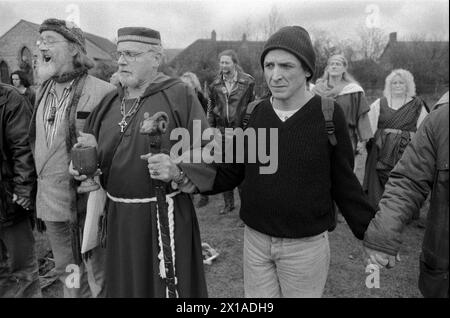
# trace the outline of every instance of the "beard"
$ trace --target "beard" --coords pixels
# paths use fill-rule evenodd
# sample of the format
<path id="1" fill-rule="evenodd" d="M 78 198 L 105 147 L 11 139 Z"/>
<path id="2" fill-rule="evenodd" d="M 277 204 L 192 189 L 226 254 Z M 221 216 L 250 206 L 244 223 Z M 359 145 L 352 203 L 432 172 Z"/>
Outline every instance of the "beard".
<path id="1" fill-rule="evenodd" d="M 124 75 L 120 73 L 119 74 L 119 80 L 121 84 L 123 87 L 134 88 L 139 86 L 139 82 L 134 76 L 130 74 Z"/>
<path id="2" fill-rule="evenodd" d="M 43 61 L 39 61 L 37 67 L 37 74 L 40 82 L 43 82 L 49 79 L 57 73 L 56 67 L 54 63 L 46 63 Z"/>

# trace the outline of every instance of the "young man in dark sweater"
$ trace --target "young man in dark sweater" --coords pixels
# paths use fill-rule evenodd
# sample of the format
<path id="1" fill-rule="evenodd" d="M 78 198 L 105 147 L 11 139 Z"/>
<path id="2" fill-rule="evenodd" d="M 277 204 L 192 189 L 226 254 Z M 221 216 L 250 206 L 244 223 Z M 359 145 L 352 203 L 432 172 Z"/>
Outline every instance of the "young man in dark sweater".
<path id="1" fill-rule="evenodd" d="M 362 240 L 365 231 L 374 214 L 353 171 L 354 156 L 343 111 L 335 103 L 333 120 L 337 142 L 336 146 L 331 146 L 326 133 L 325 120 L 321 106 L 321 98 L 308 91 L 306 87 L 315 70 L 315 56 L 309 35 L 305 29 L 295 26 L 282 28 L 269 38 L 261 55 L 261 63 L 272 97 L 262 101 L 252 113 L 247 127 L 257 130 L 261 128 L 278 128 L 278 170 L 273 174 L 260 174 L 261 163 L 247 164 L 218 165 L 213 191 L 223 191 L 242 184 L 241 217 L 246 225 L 244 235 L 244 284 L 246 297 L 321 297 L 325 285 L 330 261 L 330 254 L 327 231 L 333 224 L 333 200 L 337 204 L 355 236 Z"/>
<path id="2" fill-rule="evenodd" d="M 265 44 L 261 57 L 265 78 L 273 96 L 260 102 L 251 114 L 246 129 L 254 129 L 258 142 L 263 139 L 258 135 L 270 129 L 278 129 L 278 163 L 276 171 L 269 174 L 262 173 L 267 165 L 249 160 L 245 163 L 220 164 L 210 165 L 216 170 L 212 194 L 230 190 L 241 184 L 242 188 L 240 215 L 245 224 L 244 237 L 244 288 L 246 297 L 321 297 L 326 281 L 330 259 L 328 231 L 334 224 L 333 201 L 337 204 L 355 236 L 362 240 L 367 227 L 375 213 L 367 201 L 357 177 L 353 173 L 354 155 L 343 111 L 336 103 L 333 111 L 334 134 L 338 144 L 332 146 L 328 138 L 320 97 L 312 94 L 306 87 L 315 70 L 315 55 L 309 35 L 305 29 L 297 26 L 283 28 L 271 36 Z M 163 176 L 175 170 L 175 165 L 168 155 L 156 155 L 149 167 L 167 171 L 154 178 L 166 181 L 171 179 Z M 179 187 L 183 191 L 188 192 L 196 188 L 209 189 L 207 185 L 202 186 L 186 168 L 186 182 Z M 245 158 L 249 158 L 249 152 L 255 151 L 255 144 L 245 148 Z M 190 163 L 182 163 L 177 166 L 182 169 Z M 274 149 L 271 145 L 264 149 Z M 265 135 L 266 140 L 272 139 Z"/>

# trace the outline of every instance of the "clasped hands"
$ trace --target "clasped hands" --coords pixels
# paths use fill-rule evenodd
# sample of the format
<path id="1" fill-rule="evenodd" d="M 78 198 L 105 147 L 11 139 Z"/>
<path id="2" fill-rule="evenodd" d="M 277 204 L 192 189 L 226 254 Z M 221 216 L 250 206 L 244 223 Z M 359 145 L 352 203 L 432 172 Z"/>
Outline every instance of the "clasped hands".
<path id="1" fill-rule="evenodd" d="M 399 254 L 395 256 L 390 255 L 376 250 L 374 250 L 364 246 L 364 254 L 365 254 L 364 258 L 366 262 L 367 265 L 372 264 L 376 265 L 380 267 L 384 267 L 388 269 L 393 268 L 396 264 L 396 262 L 400 262 L 401 260 Z"/>

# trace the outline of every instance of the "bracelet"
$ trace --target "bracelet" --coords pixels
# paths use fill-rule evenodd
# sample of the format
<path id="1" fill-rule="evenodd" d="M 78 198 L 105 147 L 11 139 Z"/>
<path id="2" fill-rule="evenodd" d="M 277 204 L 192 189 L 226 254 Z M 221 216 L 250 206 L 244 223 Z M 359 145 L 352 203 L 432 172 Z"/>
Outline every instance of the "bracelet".
<path id="1" fill-rule="evenodd" d="M 173 181 L 178 185 L 182 184 L 183 183 L 185 178 L 185 174 L 183 170 L 177 165 L 177 169 L 178 168 L 180 172 L 179 172 L 178 176 L 174 177 L 172 181 Z"/>

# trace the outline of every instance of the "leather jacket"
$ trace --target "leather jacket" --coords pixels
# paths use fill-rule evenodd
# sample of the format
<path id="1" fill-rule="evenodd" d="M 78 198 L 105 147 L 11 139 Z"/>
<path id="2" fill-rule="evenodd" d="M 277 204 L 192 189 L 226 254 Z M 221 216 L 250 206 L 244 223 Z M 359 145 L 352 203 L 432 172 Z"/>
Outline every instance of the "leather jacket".
<path id="1" fill-rule="evenodd" d="M 14 87 L 0 83 L 0 145 L 1 149 L 0 163 L 1 167 L 0 182 L 0 226 L 9 226 L 27 217 L 32 217 L 31 212 L 24 209 L 12 201 L 13 194 L 33 200 L 36 181 L 36 176 L 33 158 L 28 137 L 28 129 L 31 117 L 31 106 L 28 100 L 17 91 Z"/>
<path id="2" fill-rule="evenodd" d="M 246 111 L 247 105 L 254 100 L 254 90 L 255 82 L 254 78 L 250 75 L 237 70 L 237 81 L 229 94 L 221 73 L 216 78 L 209 87 L 209 99 L 207 116 L 209 125 L 220 129 L 242 127 L 242 121 Z"/>

